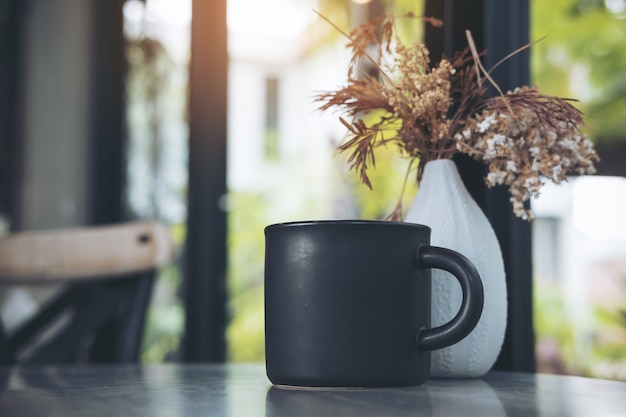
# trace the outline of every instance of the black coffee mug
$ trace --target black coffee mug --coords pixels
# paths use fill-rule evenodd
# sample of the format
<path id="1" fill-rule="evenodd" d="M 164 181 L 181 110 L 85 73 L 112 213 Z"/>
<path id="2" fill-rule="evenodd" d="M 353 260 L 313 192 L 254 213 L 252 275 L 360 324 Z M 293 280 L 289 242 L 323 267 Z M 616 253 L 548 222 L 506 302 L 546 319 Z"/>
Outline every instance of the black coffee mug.
<path id="1" fill-rule="evenodd" d="M 483 289 L 478 272 L 468 259 L 456 252 L 430 245 L 430 227 L 406 222 L 360 221 L 317 221 L 276 224 L 266 227 L 265 278 L 265 338 L 267 375 L 272 383 L 278 385 L 314 387 L 383 387 L 419 385 L 425 383 L 430 371 L 430 351 L 452 345 L 467 336 L 478 323 L 483 308 Z M 451 272 L 461 284 L 463 299 L 459 312 L 449 323 L 431 329 L 431 291 L 430 268 L 438 268 Z"/>

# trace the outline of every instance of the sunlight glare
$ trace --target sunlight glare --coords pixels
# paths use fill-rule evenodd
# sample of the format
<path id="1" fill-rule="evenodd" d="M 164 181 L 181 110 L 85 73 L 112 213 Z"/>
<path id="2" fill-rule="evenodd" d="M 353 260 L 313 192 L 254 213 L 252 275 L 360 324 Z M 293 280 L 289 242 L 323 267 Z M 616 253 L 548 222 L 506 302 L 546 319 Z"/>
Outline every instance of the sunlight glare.
<path id="1" fill-rule="evenodd" d="M 314 0 L 269 0 L 265 1 L 251 0 L 228 0 L 227 7 L 227 20 L 229 30 L 240 35 L 280 39 L 286 39 L 295 37 L 303 31 L 317 18 L 313 10 L 318 7 L 318 2 Z"/>
<path id="2" fill-rule="evenodd" d="M 616 14 L 620 14 L 626 11 L 626 2 L 623 0 L 605 0 L 604 2 L 606 7 L 613 13 Z"/>
<path id="3" fill-rule="evenodd" d="M 191 21 L 192 10 L 191 5 L 191 1 L 152 0 L 151 0 L 147 0 L 147 8 L 148 18 L 154 18 L 172 25 L 188 25 Z"/>
<path id="4" fill-rule="evenodd" d="M 626 178 L 617 177 L 587 176 L 582 176 L 574 180 L 573 187 L 573 221 L 576 228 L 589 236 L 604 239 L 626 239 L 626 202 Z"/>

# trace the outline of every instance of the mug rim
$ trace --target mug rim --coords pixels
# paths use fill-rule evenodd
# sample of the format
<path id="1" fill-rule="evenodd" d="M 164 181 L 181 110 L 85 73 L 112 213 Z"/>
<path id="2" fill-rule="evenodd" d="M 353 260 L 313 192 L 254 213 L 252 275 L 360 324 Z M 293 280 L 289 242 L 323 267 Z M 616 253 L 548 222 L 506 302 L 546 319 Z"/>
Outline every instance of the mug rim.
<path id="1" fill-rule="evenodd" d="M 309 227 L 333 225 L 361 225 L 401 227 L 411 227 L 431 231 L 430 227 L 426 225 L 415 223 L 396 221 L 372 220 L 350 219 L 335 219 L 331 220 L 307 220 L 282 222 L 271 224 L 265 227 L 266 231 L 279 228 L 305 227 Z"/>

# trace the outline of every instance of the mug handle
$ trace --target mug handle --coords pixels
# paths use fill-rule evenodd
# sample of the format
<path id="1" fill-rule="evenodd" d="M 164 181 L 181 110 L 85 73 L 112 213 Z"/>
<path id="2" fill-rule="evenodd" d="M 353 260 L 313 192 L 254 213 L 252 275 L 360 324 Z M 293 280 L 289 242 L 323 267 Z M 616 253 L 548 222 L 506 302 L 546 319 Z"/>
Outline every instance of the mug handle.
<path id="1" fill-rule="evenodd" d="M 455 251 L 435 246 L 423 246 L 418 249 L 417 255 L 418 267 L 423 269 L 430 268 L 435 268 L 447 271 L 454 275 L 461 285 L 463 297 L 459 311 L 452 320 L 438 327 L 419 330 L 416 339 L 417 348 L 421 350 L 437 350 L 455 344 L 467 336 L 475 328 L 482 314 L 484 299 L 483 286 L 478 272 L 475 267 L 466 257 Z"/>

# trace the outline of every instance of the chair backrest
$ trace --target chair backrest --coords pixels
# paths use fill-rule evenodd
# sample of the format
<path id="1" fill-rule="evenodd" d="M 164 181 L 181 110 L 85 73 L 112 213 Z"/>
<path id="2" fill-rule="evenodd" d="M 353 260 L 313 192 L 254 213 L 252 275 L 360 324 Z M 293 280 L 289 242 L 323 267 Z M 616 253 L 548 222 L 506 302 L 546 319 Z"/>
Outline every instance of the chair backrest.
<path id="1" fill-rule="evenodd" d="M 43 363 L 87 361 L 108 362 L 137 361 L 143 332 L 145 314 L 149 301 L 156 271 L 174 257 L 174 246 L 166 226 L 159 222 L 133 222 L 115 225 L 14 233 L 0 238 L 0 285 L 34 286 L 54 283 L 63 284 L 63 290 L 41 308 L 36 315 L 11 334 L 6 334 L 0 320 L 0 363 Z M 88 353 L 83 352 L 88 344 Z"/>
<path id="2" fill-rule="evenodd" d="M 168 231 L 165 225 L 159 222 L 134 222 L 116 225 L 15 233 L 0 237 L 0 283 L 27 284 L 62 282 L 120 276 L 157 268 L 171 260 L 174 248 Z"/>

